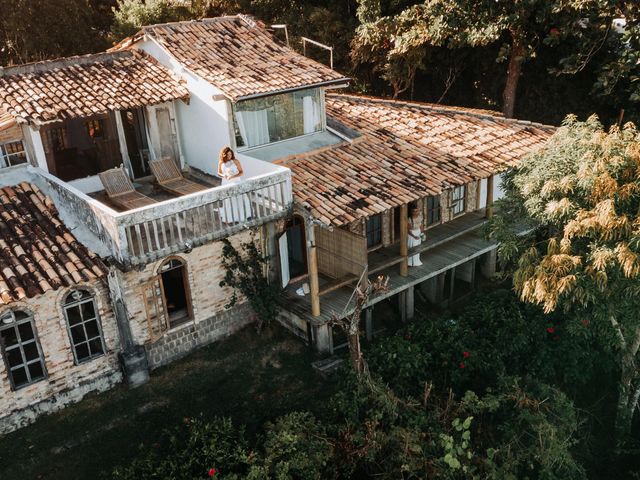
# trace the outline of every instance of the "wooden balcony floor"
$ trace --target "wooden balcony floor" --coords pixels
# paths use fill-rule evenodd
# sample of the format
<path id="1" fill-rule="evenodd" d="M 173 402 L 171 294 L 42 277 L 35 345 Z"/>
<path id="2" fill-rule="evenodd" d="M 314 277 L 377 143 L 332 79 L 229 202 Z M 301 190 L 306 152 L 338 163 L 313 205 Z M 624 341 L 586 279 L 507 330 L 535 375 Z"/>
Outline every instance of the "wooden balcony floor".
<path id="1" fill-rule="evenodd" d="M 432 228 L 427 231 L 427 239 L 415 250 L 421 252 L 422 267 L 409 267 L 408 274 L 405 278 L 399 274 L 399 245 L 395 244 L 385 249 L 380 249 L 369 254 L 369 266 L 370 278 L 379 275 L 389 276 L 389 292 L 371 299 L 368 306 L 373 305 L 402 291 L 490 251 L 496 247 L 496 243 L 485 240 L 478 230 L 487 221 L 480 212 L 467 214 L 452 221 Z M 295 292 L 302 282 L 287 287 L 282 298 L 282 307 L 299 316 L 314 323 L 323 323 L 331 319 L 334 313 L 339 317 L 344 317 L 353 311 L 353 304 L 348 303 L 353 291 L 353 285 L 341 287 L 321 296 L 321 315 L 317 317 L 311 316 L 310 296 L 299 296 Z M 320 290 L 330 283 L 330 279 L 320 276 Z"/>

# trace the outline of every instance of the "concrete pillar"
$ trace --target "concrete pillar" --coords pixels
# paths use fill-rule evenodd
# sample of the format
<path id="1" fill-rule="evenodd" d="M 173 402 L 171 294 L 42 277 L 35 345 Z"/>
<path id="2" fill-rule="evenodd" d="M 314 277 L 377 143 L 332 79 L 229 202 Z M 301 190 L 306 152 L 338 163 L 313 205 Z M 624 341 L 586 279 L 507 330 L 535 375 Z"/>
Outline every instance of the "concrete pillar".
<path id="1" fill-rule="evenodd" d="M 407 321 L 407 302 L 406 298 L 407 298 L 406 290 L 404 290 L 397 294 L 398 300 L 398 305 L 400 317 L 400 319 L 402 323 L 406 323 Z"/>
<path id="2" fill-rule="evenodd" d="M 487 187 L 487 197 L 485 214 L 486 218 L 491 218 L 493 215 L 493 202 L 494 194 L 493 196 L 494 186 L 494 175 L 488 176 Z"/>
<path id="3" fill-rule="evenodd" d="M 497 249 L 494 249 L 484 255 L 481 261 L 481 270 L 482 276 L 489 279 L 495 276 L 496 272 L 497 254 Z"/>
<path id="4" fill-rule="evenodd" d="M 317 325 L 313 327 L 314 330 L 315 348 L 319 353 L 332 354 L 331 328 L 327 323 L 322 325 Z"/>
<path id="5" fill-rule="evenodd" d="M 125 379 L 130 387 L 134 388 L 146 383 L 149 379 L 149 368 L 145 347 L 136 343 L 132 333 L 128 312 L 122 293 L 120 273 L 116 268 L 112 266 L 107 277 L 108 281 L 110 299 L 115 315 L 120 340 L 121 350 L 119 357 L 123 370 Z"/>
<path id="6" fill-rule="evenodd" d="M 366 339 L 370 342 L 373 338 L 373 320 L 372 315 L 373 311 L 373 307 L 369 307 L 364 310 L 365 318 L 365 327 Z"/>
<path id="7" fill-rule="evenodd" d="M 414 286 L 410 286 L 406 291 L 406 310 L 407 320 L 411 320 L 415 317 L 414 292 Z"/>
<path id="8" fill-rule="evenodd" d="M 425 281 L 419 286 L 421 290 L 430 303 L 438 305 L 442 301 L 444 288 L 445 275 L 446 274 L 442 273 Z"/>
<path id="9" fill-rule="evenodd" d="M 475 269 L 475 260 L 471 260 L 456 267 L 455 276 L 459 279 L 470 284 L 473 284 L 473 281 Z"/>

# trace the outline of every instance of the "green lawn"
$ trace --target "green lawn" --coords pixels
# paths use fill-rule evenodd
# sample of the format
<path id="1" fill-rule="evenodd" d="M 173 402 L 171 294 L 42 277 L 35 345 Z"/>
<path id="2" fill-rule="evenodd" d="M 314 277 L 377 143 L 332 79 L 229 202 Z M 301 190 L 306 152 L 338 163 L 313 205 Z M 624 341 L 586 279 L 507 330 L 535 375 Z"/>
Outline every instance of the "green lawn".
<path id="1" fill-rule="evenodd" d="M 153 372 L 150 382 L 134 391 L 122 386 L 100 395 L 94 395 L 56 414 L 41 418 L 34 425 L 0 438 L 0 480 L 57 479 L 82 479 L 97 478 L 101 472 L 109 471 L 116 465 L 128 462 L 136 454 L 140 443 L 154 444 L 164 429 L 178 424 L 184 417 L 224 415 L 232 417 L 235 422 L 247 424 L 249 434 L 261 427 L 267 420 L 296 409 L 313 409 L 309 399 L 316 405 L 331 394 L 331 384 L 315 373 L 310 365 L 313 358 L 311 351 L 277 326 L 259 335 L 250 327 L 228 339 L 211 345 L 171 365 Z"/>

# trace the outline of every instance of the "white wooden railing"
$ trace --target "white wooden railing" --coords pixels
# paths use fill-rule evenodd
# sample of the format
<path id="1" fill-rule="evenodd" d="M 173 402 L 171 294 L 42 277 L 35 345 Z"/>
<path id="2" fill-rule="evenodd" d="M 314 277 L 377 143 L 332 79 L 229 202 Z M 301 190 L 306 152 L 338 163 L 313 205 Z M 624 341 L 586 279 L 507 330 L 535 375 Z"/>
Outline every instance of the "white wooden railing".
<path id="1" fill-rule="evenodd" d="M 54 201 L 64 203 L 66 215 L 71 215 L 95 236 L 120 264 L 126 266 L 141 265 L 180 251 L 186 251 L 208 242 L 224 238 L 239 232 L 288 215 L 292 206 L 291 171 L 286 168 L 269 164 L 271 171 L 247 178 L 240 183 L 220 186 L 124 212 L 118 212 L 51 175 L 37 168 L 28 167 L 45 181 L 56 197 Z"/>

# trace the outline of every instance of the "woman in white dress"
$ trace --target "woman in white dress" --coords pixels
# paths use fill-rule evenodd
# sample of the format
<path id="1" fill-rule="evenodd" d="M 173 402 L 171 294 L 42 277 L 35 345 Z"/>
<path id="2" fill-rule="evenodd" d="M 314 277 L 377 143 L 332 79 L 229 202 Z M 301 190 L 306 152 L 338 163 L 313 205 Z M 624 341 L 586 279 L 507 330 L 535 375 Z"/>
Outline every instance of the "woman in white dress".
<path id="1" fill-rule="evenodd" d="M 252 217 L 250 198 L 245 194 L 241 194 L 224 200 L 223 205 L 220 209 L 220 216 L 223 223 L 234 223 L 244 221 Z M 227 146 L 220 151 L 217 172 L 222 180 L 222 185 L 226 185 L 238 183 L 242 182 L 243 169 L 241 164 L 234 154 L 233 150 Z"/>
<path id="2" fill-rule="evenodd" d="M 410 208 L 408 227 L 409 232 L 407 244 L 409 249 L 420 245 L 422 240 L 423 226 L 423 219 L 419 209 L 415 205 Z M 417 266 L 421 266 L 422 264 L 419 253 L 408 257 L 408 266 L 412 267 Z"/>

